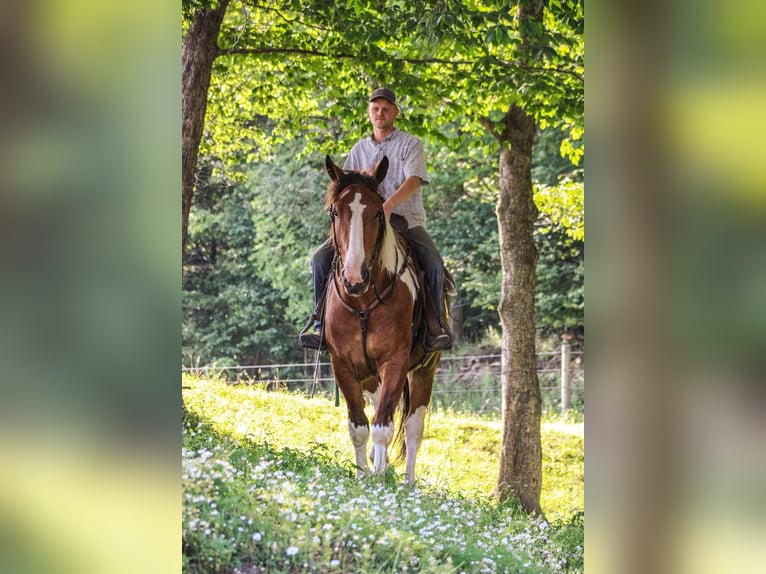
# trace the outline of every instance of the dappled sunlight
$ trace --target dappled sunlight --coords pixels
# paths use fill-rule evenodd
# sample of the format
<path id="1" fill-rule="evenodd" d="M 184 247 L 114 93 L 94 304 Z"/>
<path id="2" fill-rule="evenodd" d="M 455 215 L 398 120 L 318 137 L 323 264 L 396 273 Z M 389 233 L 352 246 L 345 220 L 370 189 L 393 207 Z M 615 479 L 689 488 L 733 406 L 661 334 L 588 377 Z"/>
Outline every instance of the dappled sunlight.
<path id="1" fill-rule="evenodd" d="M 338 409 L 329 398 L 308 398 L 300 394 L 265 390 L 266 384 L 232 385 L 219 380 L 202 380 L 186 375 L 184 397 L 187 408 L 206 419 L 218 433 L 235 438 L 267 443 L 275 448 L 289 448 L 299 452 L 310 453 L 321 447 L 331 459 L 342 465 L 353 464 L 354 452 L 349 436 L 345 405 L 342 400 Z M 424 438 L 417 460 L 416 481 L 456 495 L 483 498 L 491 497 L 497 479 L 502 422 L 495 416 L 487 417 L 443 410 L 433 410 L 427 414 Z M 541 423 L 541 436 L 543 444 L 543 485 L 541 504 L 546 516 L 552 520 L 563 519 L 584 508 L 584 467 L 583 424 L 581 415 L 564 417 L 547 415 Z M 395 470 L 401 474 L 405 467 L 397 465 Z M 372 408 L 367 405 L 368 418 L 372 416 Z"/>
<path id="2" fill-rule="evenodd" d="M 562 522 L 527 517 L 512 506 L 498 508 L 489 496 L 467 496 L 450 493 L 426 481 L 407 486 L 390 466 L 386 475 L 357 478 L 350 463 L 352 452 L 346 435 L 344 453 L 330 454 L 333 446 L 303 445 L 301 451 L 286 445 L 298 441 L 315 419 L 305 418 L 291 423 L 283 418 L 279 443 L 242 443 L 216 430 L 226 425 L 208 420 L 205 407 L 220 408 L 225 401 L 212 400 L 206 405 L 202 396 L 232 391 L 222 383 L 207 383 L 187 405 L 183 455 L 183 535 L 184 567 L 190 571 L 246 571 L 311 571 L 330 572 L 394 571 L 438 574 L 446 571 L 495 572 L 582 572 L 582 514 L 575 513 Z M 331 402 L 248 388 L 236 388 L 246 404 L 258 402 L 263 412 L 299 404 L 311 406 L 313 412 L 337 411 Z M 463 430 L 479 430 L 481 424 L 464 417 Z M 272 425 L 277 418 L 264 418 L 258 420 Z M 336 463 L 336 455 L 347 460 L 345 465 Z"/>

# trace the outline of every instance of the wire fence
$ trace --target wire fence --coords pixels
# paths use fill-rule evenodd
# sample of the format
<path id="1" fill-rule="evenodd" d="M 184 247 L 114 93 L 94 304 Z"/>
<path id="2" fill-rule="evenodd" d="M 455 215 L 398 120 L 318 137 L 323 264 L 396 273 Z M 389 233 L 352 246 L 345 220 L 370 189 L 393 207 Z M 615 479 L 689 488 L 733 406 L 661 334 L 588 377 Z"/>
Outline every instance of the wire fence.
<path id="1" fill-rule="evenodd" d="M 500 414 L 502 406 L 501 372 L 501 355 L 497 354 L 451 356 L 443 354 L 435 377 L 432 398 L 433 407 L 437 409 L 449 409 L 459 412 L 476 412 L 484 414 Z M 258 384 L 269 390 L 285 390 L 331 396 L 336 392 L 330 362 L 306 362 L 299 363 L 266 364 L 252 365 L 184 367 L 183 372 L 201 375 L 208 373 L 222 377 L 233 383 L 244 384 Z M 571 350 L 564 344 L 560 352 L 537 352 L 537 371 L 544 411 L 582 411 L 584 407 L 584 352 Z"/>

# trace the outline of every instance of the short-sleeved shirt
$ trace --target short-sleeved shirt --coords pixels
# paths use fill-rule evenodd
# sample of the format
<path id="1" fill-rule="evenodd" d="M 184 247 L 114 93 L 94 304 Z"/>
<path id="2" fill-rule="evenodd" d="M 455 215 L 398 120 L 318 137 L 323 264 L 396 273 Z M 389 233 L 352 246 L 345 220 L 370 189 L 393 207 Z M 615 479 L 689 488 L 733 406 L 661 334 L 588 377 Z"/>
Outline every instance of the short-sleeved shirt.
<path id="1" fill-rule="evenodd" d="M 421 186 L 428 184 L 428 177 L 425 157 L 421 140 L 417 137 L 395 128 L 382 142 L 377 142 L 371 135 L 353 146 L 343 166 L 347 170 L 362 170 L 371 171 L 385 155 L 389 160 L 389 168 L 386 176 L 381 184 L 381 191 L 386 199 L 395 193 L 408 176 L 416 175 L 421 179 Z M 422 200 L 421 187 L 409 198 L 396 207 L 393 211 L 407 219 L 409 227 L 426 226 L 426 215 Z"/>

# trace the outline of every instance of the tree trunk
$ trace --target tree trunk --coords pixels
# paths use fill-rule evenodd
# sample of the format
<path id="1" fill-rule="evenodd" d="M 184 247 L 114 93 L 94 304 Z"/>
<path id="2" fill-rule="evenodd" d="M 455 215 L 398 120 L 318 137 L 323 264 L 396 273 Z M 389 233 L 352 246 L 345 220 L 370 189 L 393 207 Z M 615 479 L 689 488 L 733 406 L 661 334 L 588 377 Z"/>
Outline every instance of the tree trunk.
<path id="1" fill-rule="evenodd" d="M 530 513 L 541 513 L 540 500 L 542 477 L 542 456 L 540 432 L 541 397 L 536 368 L 534 305 L 536 277 L 537 250 L 533 238 L 533 226 L 538 214 L 533 198 L 531 175 L 532 144 L 535 132 L 535 120 L 514 104 L 504 118 L 504 130 L 497 135 L 501 145 L 499 195 L 497 206 L 502 272 L 502 288 L 499 312 L 502 330 L 502 356 L 501 371 L 503 410 L 503 428 L 496 496 L 502 501 L 516 497 L 524 510 Z"/>
<path id="2" fill-rule="evenodd" d="M 203 133 L 208 94 L 213 62 L 218 54 L 217 39 L 223 18 L 230 0 L 221 0 L 215 9 L 201 9 L 195 15 L 194 21 L 188 30 L 183 42 L 182 59 L 182 260 L 184 255 L 187 240 L 188 220 L 194 192 L 197 163 L 200 143 Z"/>

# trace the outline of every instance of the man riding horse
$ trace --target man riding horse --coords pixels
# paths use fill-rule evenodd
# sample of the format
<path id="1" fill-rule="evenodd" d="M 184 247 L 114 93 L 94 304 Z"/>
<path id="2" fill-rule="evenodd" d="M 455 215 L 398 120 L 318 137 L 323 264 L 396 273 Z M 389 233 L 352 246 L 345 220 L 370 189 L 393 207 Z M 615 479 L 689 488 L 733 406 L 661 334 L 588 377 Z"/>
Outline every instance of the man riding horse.
<path id="1" fill-rule="evenodd" d="M 374 90 L 369 99 L 368 114 L 373 127 L 373 134 L 353 146 L 342 169 L 371 171 L 386 156 L 389 162 L 388 172 L 380 187 L 384 198 L 383 209 L 387 218 L 394 214 L 402 216 L 407 222 L 406 236 L 412 246 L 430 288 L 436 321 L 430 321 L 423 342 L 424 349 L 428 352 L 450 349 L 452 345 L 452 336 L 446 323 L 442 319 L 443 261 L 425 228 L 426 216 L 422 200 L 421 186 L 429 183 L 422 142 L 416 137 L 394 127 L 394 121 L 400 113 L 394 92 L 386 87 Z M 312 255 L 312 272 L 315 304 L 320 301 L 324 285 L 331 268 L 334 254 L 332 242 L 328 239 Z M 315 318 L 314 332 L 301 333 L 300 340 L 303 347 L 312 349 L 325 348 L 321 335 L 321 316 Z"/>

